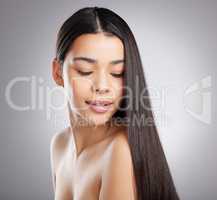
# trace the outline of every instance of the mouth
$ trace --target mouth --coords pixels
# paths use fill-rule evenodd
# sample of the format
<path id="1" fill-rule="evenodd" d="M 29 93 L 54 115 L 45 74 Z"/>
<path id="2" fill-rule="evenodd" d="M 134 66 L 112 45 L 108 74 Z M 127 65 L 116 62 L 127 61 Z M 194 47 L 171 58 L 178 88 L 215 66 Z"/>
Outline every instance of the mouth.
<path id="1" fill-rule="evenodd" d="M 101 106 L 107 106 L 112 104 L 112 102 L 111 101 L 103 100 L 96 100 L 94 101 L 86 101 L 87 104 Z"/>
<path id="2" fill-rule="evenodd" d="M 105 100 L 96 100 L 94 101 L 85 101 L 90 107 L 94 112 L 99 113 L 103 113 L 108 111 L 110 107 L 113 103 L 113 102 Z"/>

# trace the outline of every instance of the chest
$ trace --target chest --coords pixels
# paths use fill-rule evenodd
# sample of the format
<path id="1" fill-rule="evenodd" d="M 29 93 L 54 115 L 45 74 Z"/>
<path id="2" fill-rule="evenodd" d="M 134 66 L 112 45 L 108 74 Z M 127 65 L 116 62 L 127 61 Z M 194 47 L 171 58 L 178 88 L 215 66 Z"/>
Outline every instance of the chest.
<path id="1" fill-rule="evenodd" d="M 56 173 L 56 185 L 55 200 L 98 200 L 99 198 L 100 187 L 101 179 L 101 166 L 102 166 L 100 161 L 94 161 L 88 160 L 85 162 L 79 162 L 75 165 L 72 164 L 74 163 L 68 162 L 62 162 L 58 169 Z"/>

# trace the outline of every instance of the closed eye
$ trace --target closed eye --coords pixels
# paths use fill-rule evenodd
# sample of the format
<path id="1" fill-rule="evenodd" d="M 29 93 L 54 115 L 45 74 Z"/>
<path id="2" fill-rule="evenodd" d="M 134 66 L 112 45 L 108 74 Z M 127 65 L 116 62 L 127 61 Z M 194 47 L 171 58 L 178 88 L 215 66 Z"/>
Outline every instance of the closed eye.
<path id="1" fill-rule="evenodd" d="M 83 76 L 87 76 L 93 73 L 91 72 L 93 71 L 88 72 L 84 72 L 79 70 L 76 71 Z M 121 78 L 122 77 L 124 73 L 118 74 L 111 73 L 112 76 L 117 78 Z"/>
<path id="2" fill-rule="evenodd" d="M 114 74 L 114 73 L 111 75 L 117 78 L 121 78 L 122 77 L 124 73 L 118 74 Z"/>
<path id="3" fill-rule="evenodd" d="M 85 76 L 89 75 L 93 72 L 89 71 L 91 72 L 83 72 L 79 70 L 77 70 L 78 73 Z"/>

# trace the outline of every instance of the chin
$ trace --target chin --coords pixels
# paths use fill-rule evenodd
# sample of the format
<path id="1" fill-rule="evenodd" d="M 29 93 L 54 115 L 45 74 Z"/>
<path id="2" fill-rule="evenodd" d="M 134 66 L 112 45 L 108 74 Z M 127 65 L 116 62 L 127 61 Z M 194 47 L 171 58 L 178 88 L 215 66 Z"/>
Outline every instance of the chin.
<path id="1" fill-rule="evenodd" d="M 109 121 L 111 117 L 109 117 L 110 115 L 109 116 L 103 115 L 105 116 L 100 115 L 102 116 L 89 116 L 88 121 L 88 123 L 96 126 L 104 125 Z"/>

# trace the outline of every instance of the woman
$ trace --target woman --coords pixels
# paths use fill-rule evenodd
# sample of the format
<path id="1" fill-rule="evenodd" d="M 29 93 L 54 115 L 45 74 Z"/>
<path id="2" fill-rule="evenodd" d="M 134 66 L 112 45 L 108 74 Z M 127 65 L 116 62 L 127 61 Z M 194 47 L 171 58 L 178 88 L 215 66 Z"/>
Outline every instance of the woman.
<path id="1" fill-rule="evenodd" d="M 56 56 L 53 61 L 53 77 L 56 83 L 64 88 L 67 95 L 70 126 L 53 137 L 51 143 L 51 162 L 55 195 L 55 200 L 98 200 L 175 200 L 179 199 L 176 191 L 154 122 L 147 87 L 144 76 L 141 60 L 135 39 L 126 22 L 119 16 L 109 9 L 96 7 L 87 7 L 77 11 L 63 23 L 57 35 Z M 139 84 L 134 86 L 137 79 Z M 146 122 L 141 122 L 142 118 Z"/>

